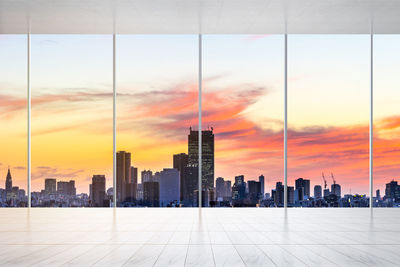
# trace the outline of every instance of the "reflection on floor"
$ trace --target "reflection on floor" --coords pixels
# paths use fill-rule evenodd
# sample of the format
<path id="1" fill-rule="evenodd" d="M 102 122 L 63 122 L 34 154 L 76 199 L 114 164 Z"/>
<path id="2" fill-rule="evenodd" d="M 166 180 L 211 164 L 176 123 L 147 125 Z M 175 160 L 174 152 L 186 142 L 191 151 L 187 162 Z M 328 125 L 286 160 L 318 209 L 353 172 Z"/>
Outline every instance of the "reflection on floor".
<path id="1" fill-rule="evenodd" d="M 124 265 L 141 266 L 315 266 L 351 266 L 355 265 L 392 266 L 400 264 L 400 209 L 376 209 L 372 212 L 368 209 L 288 209 L 286 213 L 283 209 L 244 208 L 208 209 L 144 209 L 105 209 L 101 208 L 79 209 L 43 209 L 39 208 L 25 209 L 0 209 L 0 264 L 8 266 L 55 266 L 64 265 L 87 266 L 120 266 Z"/>

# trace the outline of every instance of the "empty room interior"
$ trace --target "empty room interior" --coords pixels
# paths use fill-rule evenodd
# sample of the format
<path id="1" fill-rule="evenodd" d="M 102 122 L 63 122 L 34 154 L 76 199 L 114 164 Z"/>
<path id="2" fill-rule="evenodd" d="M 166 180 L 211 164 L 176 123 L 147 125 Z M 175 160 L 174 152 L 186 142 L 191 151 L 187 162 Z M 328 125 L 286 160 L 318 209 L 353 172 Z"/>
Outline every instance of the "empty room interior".
<path id="1" fill-rule="evenodd" d="M 0 266 L 379 266 L 400 266 L 400 0 L 27 0 L 0 0 Z"/>

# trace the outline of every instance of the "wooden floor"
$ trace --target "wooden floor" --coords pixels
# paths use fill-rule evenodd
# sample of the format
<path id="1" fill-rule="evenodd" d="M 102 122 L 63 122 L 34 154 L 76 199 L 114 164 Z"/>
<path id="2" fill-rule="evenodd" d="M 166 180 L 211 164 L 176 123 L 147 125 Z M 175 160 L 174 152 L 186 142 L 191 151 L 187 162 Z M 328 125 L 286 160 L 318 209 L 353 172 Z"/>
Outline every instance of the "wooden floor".
<path id="1" fill-rule="evenodd" d="M 38 208 L 22 209 L 0 209 L 0 264 L 6 266 L 209 266 L 400 266 L 400 209 L 376 209 L 372 212 L 368 209 L 288 209 L 286 213 L 284 209 L 245 208 L 203 209 L 139 209 L 129 208 L 47 209 Z"/>

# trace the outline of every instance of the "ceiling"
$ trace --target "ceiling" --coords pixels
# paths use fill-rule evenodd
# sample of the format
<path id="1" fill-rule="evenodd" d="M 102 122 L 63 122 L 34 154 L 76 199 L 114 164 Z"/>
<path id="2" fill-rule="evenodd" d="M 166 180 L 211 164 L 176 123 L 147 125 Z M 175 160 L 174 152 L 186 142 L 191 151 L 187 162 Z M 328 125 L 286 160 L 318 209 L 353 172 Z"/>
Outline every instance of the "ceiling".
<path id="1" fill-rule="evenodd" d="M 0 34 L 13 34 L 30 32 L 36 34 L 110 34 L 114 32 L 120 34 L 272 34 L 280 34 L 285 33 L 285 19 L 287 22 L 287 33 L 292 34 L 369 34 L 372 23 L 374 33 L 381 34 L 400 34 L 400 0 L 0 0 Z"/>

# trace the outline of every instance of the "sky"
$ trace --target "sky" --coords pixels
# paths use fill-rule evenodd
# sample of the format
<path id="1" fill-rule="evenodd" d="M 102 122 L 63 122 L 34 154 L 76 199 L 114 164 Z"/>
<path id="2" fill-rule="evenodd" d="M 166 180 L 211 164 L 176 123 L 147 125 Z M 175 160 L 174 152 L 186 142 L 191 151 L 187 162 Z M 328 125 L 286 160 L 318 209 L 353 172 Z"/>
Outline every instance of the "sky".
<path id="1" fill-rule="evenodd" d="M 369 55 L 369 35 L 290 35 L 288 49 L 288 179 L 291 186 L 298 177 L 311 179 L 311 186 L 323 183 L 321 175 L 323 171 L 330 185 L 332 172 L 343 193 L 368 193 Z M 77 193 L 87 192 L 93 174 L 106 174 L 108 187 L 112 187 L 112 37 L 103 35 L 32 35 L 32 184 L 34 192 L 43 189 L 45 177 L 61 180 L 76 179 Z M 234 180 L 234 176 L 243 174 L 246 180 L 258 179 L 259 174 L 266 176 L 266 192 L 270 192 L 277 181 L 283 181 L 283 118 L 284 60 L 283 35 L 245 35 L 205 35 L 203 39 L 203 91 L 202 120 L 203 128 L 213 127 L 215 135 L 215 177 Z M 141 170 L 150 169 L 155 172 L 172 166 L 172 154 L 187 152 L 187 136 L 190 126 L 198 128 L 198 66 L 197 35 L 119 35 L 117 41 L 117 149 L 131 152 L 133 165 Z M 0 186 L 3 187 L 8 164 L 11 168 L 15 184 L 26 189 L 26 37 L 22 35 L 1 35 L 0 40 L 0 73 L 6 73 L 0 76 L 0 147 Z M 400 115 L 398 108 L 400 97 L 400 79 L 396 72 L 400 65 L 400 36 L 379 35 L 375 37 L 374 102 L 374 166 L 375 186 L 384 194 L 384 184 L 399 177 L 400 141 Z"/>

